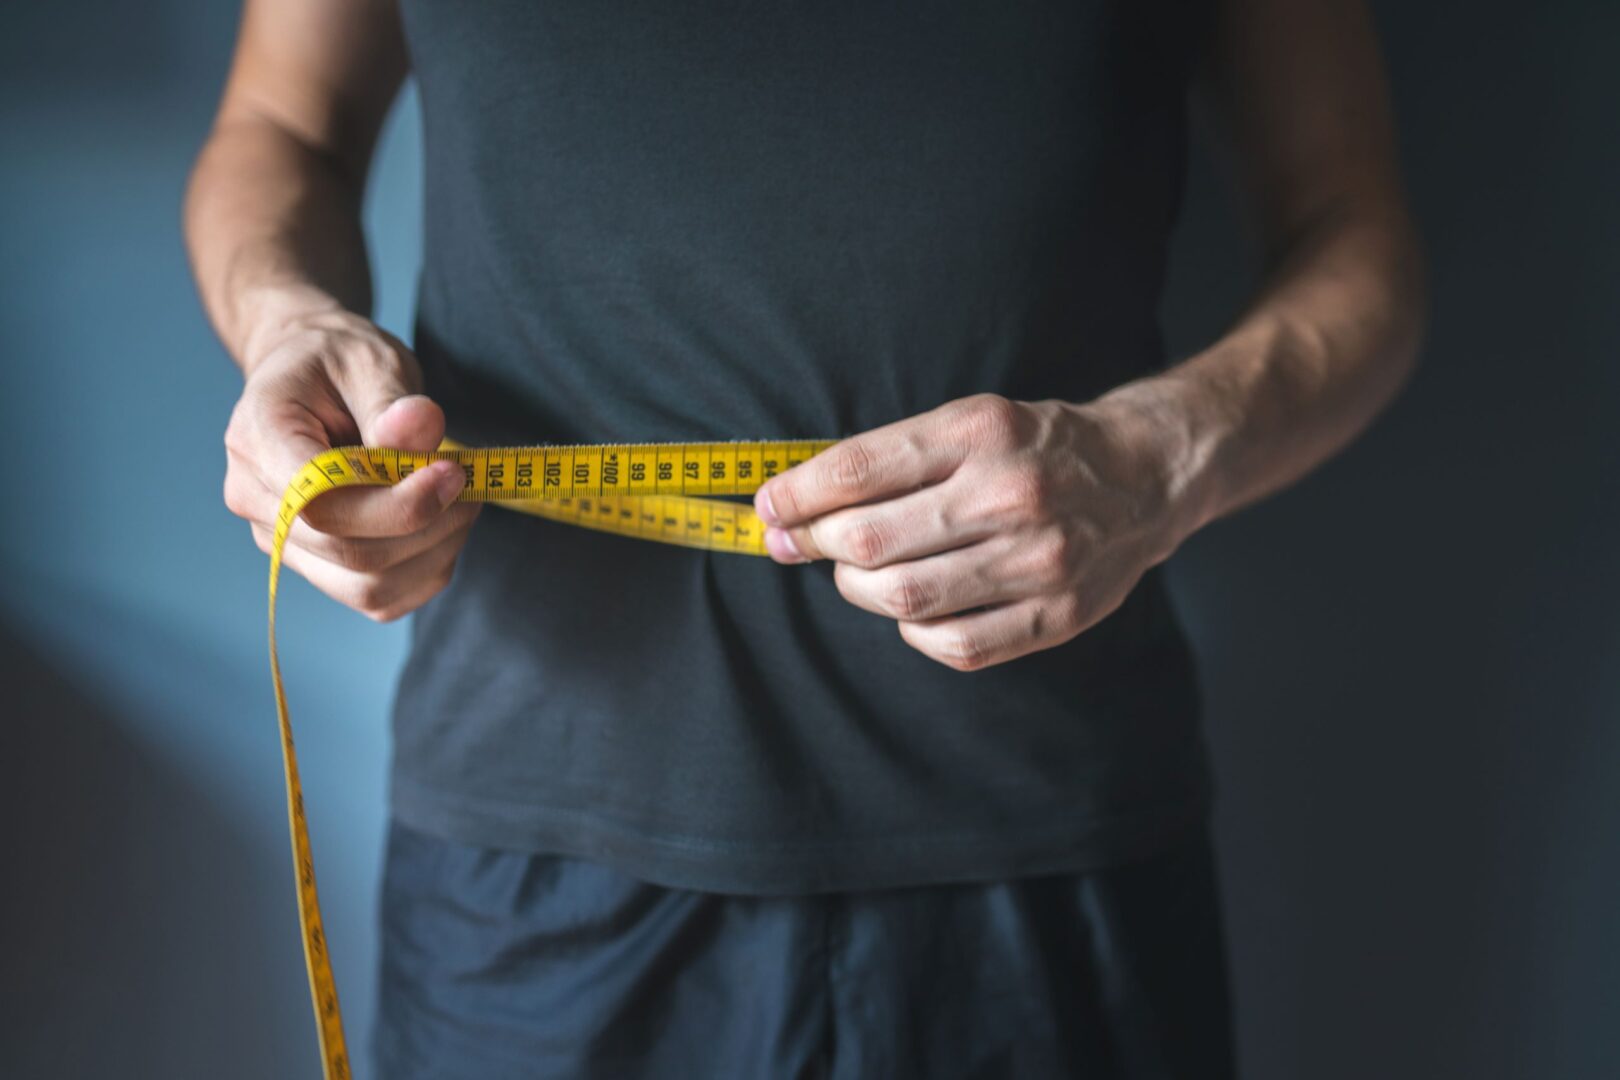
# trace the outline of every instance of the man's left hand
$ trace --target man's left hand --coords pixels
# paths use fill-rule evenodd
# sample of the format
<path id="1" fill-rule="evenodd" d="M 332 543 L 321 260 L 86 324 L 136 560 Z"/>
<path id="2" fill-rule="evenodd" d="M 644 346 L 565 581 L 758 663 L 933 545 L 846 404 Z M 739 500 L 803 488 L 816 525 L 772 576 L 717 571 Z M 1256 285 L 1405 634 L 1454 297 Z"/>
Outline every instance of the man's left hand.
<path id="1" fill-rule="evenodd" d="M 1167 558 L 1183 537 L 1177 478 L 1178 445 L 1174 427 L 1151 417 L 1133 400 L 1113 396 L 1080 405 L 1058 401 L 1017 402 L 989 393 L 950 402 L 932 411 L 848 438 L 764 484 L 755 498 L 771 555 L 781 564 L 833 559 L 837 588 L 852 604 L 898 621 L 901 638 L 924 654 L 960 671 L 975 670 L 1065 643 L 1115 610 L 1147 569 Z"/>

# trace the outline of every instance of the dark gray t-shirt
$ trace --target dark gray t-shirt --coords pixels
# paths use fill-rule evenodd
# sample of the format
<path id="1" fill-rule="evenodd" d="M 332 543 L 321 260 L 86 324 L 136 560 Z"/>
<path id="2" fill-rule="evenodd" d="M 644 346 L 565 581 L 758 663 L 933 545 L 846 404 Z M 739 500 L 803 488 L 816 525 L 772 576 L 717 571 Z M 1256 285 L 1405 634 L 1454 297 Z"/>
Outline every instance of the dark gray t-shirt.
<path id="1" fill-rule="evenodd" d="M 1085 400 L 1164 363 L 1155 311 L 1183 175 L 1185 88 L 1209 0 L 922 0 L 899 3 L 712 0 L 642 3 L 404 0 L 424 116 L 426 233 L 415 347 L 455 437 L 472 444 L 841 437 L 977 392 Z M 1143 853 L 1205 814 L 1209 787 L 1191 659 L 1156 572 L 1112 616 L 1066 645 L 976 673 L 960 674 L 908 648 L 890 620 L 856 609 L 836 592 L 830 564 L 795 567 L 614 537 L 490 509 L 478 521 L 451 586 L 418 614 L 395 708 L 394 812 L 408 825 L 471 842 L 592 857 L 664 885 L 784 894 L 1074 870 Z"/>

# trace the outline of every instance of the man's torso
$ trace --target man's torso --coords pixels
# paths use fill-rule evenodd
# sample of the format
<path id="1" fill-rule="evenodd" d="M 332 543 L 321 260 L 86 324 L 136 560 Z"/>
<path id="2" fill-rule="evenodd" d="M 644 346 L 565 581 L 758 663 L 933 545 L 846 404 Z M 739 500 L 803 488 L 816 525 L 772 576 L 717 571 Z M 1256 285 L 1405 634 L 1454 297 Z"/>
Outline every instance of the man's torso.
<path id="1" fill-rule="evenodd" d="M 1202 2 L 807 4 L 404 3 L 424 111 L 427 238 L 416 348 L 455 436 L 471 444 L 846 436 L 982 390 L 1019 398 L 1087 399 L 1163 362 L 1155 313 L 1182 176 L 1184 87 L 1204 13 Z M 396 709 L 395 812 L 415 826 L 476 842 L 593 856 L 666 884 L 749 892 L 797 892 L 1074 869 L 1129 856 L 1202 813 L 1207 788 L 1190 658 L 1155 573 L 1111 617 L 1067 645 L 966 676 L 909 650 L 892 621 L 857 610 L 836 593 L 829 565 L 785 568 L 760 560 L 674 549 L 491 513 L 480 520 L 450 588 L 419 614 Z"/>

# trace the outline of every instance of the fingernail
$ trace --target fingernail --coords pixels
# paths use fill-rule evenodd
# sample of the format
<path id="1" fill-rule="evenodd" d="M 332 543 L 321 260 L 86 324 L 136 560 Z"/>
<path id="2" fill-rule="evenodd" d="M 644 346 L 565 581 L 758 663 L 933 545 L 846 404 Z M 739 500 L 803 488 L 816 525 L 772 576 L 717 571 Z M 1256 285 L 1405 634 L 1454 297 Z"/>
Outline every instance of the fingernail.
<path id="1" fill-rule="evenodd" d="M 463 489 L 465 479 L 463 471 L 452 462 L 439 462 L 434 465 L 442 474 L 434 480 L 436 490 L 440 497 L 441 503 L 447 506 L 454 501 Z"/>
<path id="2" fill-rule="evenodd" d="M 768 524 L 774 525 L 780 523 L 774 507 L 768 487 L 762 487 L 758 493 L 759 497 L 757 500 L 756 511 L 761 518 Z"/>
<path id="3" fill-rule="evenodd" d="M 800 563 L 808 561 L 802 554 L 790 533 L 778 528 L 767 528 L 765 535 L 765 544 L 772 556 L 782 561 Z"/>

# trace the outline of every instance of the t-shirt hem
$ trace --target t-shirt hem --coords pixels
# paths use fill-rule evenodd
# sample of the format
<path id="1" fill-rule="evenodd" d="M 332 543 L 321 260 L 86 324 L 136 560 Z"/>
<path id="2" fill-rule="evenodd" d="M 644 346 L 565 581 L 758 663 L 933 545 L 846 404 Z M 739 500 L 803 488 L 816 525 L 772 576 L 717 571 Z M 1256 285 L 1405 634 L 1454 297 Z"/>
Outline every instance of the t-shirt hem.
<path id="1" fill-rule="evenodd" d="M 649 882 L 673 888 L 748 895 L 800 895 L 987 881 L 1094 870 L 1151 856 L 1208 820 L 1211 805 L 1207 792 L 1195 798 L 1117 814 L 1072 816 L 1013 831 L 1003 825 L 993 832 L 940 832 L 917 835 L 843 837 L 823 842 L 736 841 L 684 836 L 654 835 L 599 815 L 530 806 L 519 820 L 507 804 L 445 793 L 396 774 L 391 783 L 391 812 L 398 822 L 417 831 L 477 846 L 590 859 Z"/>

